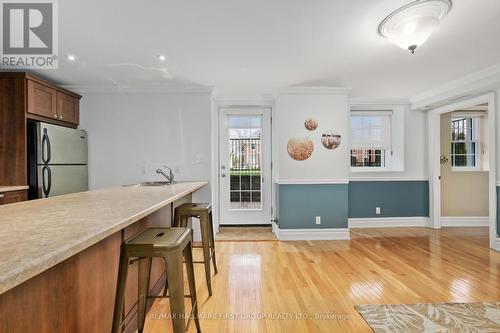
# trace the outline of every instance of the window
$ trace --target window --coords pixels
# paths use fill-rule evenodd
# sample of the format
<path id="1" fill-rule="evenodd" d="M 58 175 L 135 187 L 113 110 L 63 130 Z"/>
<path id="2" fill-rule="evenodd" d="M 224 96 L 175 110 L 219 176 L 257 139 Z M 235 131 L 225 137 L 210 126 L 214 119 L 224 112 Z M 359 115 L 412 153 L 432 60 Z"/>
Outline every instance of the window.
<path id="1" fill-rule="evenodd" d="M 385 168 L 389 166 L 392 152 L 391 123 L 392 111 L 353 111 L 351 114 L 351 166 L 353 169 L 358 168 Z"/>
<path id="2" fill-rule="evenodd" d="M 451 123 L 451 162 L 453 168 L 479 168 L 479 123 L 479 118 L 467 117 L 459 117 L 457 118 L 452 118 Z"/>

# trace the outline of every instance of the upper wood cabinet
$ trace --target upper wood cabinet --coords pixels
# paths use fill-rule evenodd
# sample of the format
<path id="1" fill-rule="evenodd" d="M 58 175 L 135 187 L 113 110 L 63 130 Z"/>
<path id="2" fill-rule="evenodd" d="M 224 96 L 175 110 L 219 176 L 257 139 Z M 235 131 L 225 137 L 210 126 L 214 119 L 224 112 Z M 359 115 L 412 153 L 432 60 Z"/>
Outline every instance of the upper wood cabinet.
<path id="1" fill-rule="evenodd" d="M 27 112 L 31 114 L 36 115 L 57 119 L 59 119 L 58 115 L 57 106 L 58 95 L 57 91 L 51 88 L 33 81 L 28 80 L 28 95 Z"/>
<path id="2" fill-rule="evenodd" d="M 79 123 L 79 104 L 80 96 L 72 92 L 50 84 L 50 83 L 32 76 L 26 77 L 27 87 L 27 103 L 26 108 L 27 118 L 70 127 L 77 127 Z"/>
<path id="3" fill-rule="evenodd" d="M 57 92 L 57 114 L 59 119 L 63 121 L 75 124 L 79 124 L 79 100 L 72 96 L 59 92 Z"/>

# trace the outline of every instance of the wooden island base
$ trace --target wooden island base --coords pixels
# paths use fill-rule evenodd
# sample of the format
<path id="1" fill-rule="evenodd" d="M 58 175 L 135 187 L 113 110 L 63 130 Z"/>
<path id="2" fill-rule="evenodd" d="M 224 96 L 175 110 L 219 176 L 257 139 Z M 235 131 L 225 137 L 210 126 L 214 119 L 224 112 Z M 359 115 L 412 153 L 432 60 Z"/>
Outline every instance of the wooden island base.
<path id="1" fill-rule="evenodd" d="M 191 194 L 175 201 L 106 238 L 92 246 L 6 292 L 0 295 L 0 332 L 17 333 L 59 333 L 78 332 L 109 333 L 111 330 L 120 251 L 120 246 L 123 241 L 144 228 L 170 226 L 174 209 L 177 205 L 191 201 Z M 134 332 L 137 328 L 136 316 L 137 286 L 137 263 L 133 263 L 129 269 L 125 300 L 124 320 L 126 324 L 124 332 Z M 161 259 L 155 258 L 153 262 L 150 286 L 152 294 L 159 294 L 163 288 L 165 283 L 164 264 Z"/>

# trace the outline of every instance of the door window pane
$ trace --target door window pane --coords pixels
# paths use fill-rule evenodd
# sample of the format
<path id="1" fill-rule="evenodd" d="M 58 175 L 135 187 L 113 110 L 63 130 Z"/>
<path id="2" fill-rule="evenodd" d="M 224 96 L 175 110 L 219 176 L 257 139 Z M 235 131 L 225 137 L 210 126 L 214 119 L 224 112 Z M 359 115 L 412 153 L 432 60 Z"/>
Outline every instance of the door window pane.
<path id="1" fill-rule="evenodd" d="M 230 202 L 229 206 L 231 210 L 252 209 L 262 210 L 261 195 L 261 184 L 262 180 L 261 171 L 262 149 L 261 151 L 262 128 L 262 115 L 229 115 L 228 117 L 230 174 Z"/>

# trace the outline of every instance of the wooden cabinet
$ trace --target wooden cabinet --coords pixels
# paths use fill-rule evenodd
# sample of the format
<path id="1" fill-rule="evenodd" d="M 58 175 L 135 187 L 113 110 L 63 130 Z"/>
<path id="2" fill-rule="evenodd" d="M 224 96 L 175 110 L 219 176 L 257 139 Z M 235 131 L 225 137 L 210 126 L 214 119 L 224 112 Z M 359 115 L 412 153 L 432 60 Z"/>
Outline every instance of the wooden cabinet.
<path id="1" fill-rule="evenodd" d="M 79 100 L 72 96 L 59 92 L 57 92 L 57 114 L 59 119 L 63 121 L 75 124 L 79 124 Z"/>
<path id="2" fill-rule="evenodd" d="M 27 80 L 27 117 L 30 118 L 60 125 L 67 126 L 63 123 L 74 125 L 69 127 L 76 127 L 79 123 L 79 102 L 80 96 L 67 91 L 63 91 L 59 88 L 35 81 L 33 78 Z M 46 118 L 42 120 L 40 117 Z"/>
<path id="3" fill-rule="evenodd" d="M 27 112 L 30 114 L 37 115 L 50 118 L 58 119 L 57 104 L 57 91 L 51 88 L 33 81 L 28 80 L 28 90 L 27 95 L 28 99 L 27 108 Z"/>
<path id="4" fill-rule="evenodd" d="M 79 123 L 79 103 L 81 96 L 69 90 L 57 86 L 46 80 L 25 72 L 0 72 L 0 185 L 19 186 L 28 184 L 27 173 L 27 123 L 32 120 L 44 122 L 66 127 L 77 128 Z"/>
<path id="5" fill-rule="evenodd" d="M 0 192 L 0 205 L 8 204 L 13 203 L 19 202 L 28 200 L 27 199 L 27 190 L 17 190 L 19 191 Z"/>

